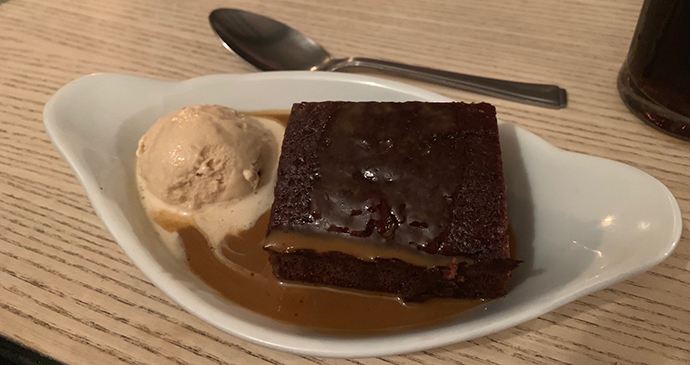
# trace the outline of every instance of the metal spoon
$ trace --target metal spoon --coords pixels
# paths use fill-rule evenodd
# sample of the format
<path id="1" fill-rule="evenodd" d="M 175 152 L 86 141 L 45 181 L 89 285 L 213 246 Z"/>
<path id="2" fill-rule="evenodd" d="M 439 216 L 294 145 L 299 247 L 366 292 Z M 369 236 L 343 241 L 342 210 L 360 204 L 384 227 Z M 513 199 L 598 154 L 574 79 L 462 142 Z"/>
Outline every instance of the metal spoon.
<path id="1" fill-rule="evenodd" d="M 267 17 L 238 9 L 216 9 L 208 16 L 211 26 L 218 37 L 227 49 L 257 68 L 264 71 L 292 70 L 335 71 L 350 67 L 366 67 L 478 93 L 538 106 L 557 109 L 567 107 L 567 91 L 555 85 L 532 84 L 494 79 L 451 72 L 387 61 L 356 57 L 342 58 L 334 58 L 322 47 L 311 39 L 291 27 Z"/>

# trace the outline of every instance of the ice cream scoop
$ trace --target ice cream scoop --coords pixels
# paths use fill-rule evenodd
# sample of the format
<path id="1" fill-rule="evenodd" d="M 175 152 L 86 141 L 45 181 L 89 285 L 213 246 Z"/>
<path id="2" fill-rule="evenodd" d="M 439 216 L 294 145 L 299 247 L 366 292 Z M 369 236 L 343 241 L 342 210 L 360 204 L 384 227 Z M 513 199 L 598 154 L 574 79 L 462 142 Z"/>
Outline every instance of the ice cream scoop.
<path id="1" fill-rule="evenodd" d="M 157 121 L 141 139 L 137 151 L 137 172 L 141 186 L 162 201 L 183 211 L 194 211 L 206 204 L 231 201 L 253 193 L 261 183 L 261 176 L 270 151 L 270 145 L 277 143 L 269 131 L 255 118 L 241 114 L 232 109 L 216 105 L 187 106 L 168 114 Z"/>

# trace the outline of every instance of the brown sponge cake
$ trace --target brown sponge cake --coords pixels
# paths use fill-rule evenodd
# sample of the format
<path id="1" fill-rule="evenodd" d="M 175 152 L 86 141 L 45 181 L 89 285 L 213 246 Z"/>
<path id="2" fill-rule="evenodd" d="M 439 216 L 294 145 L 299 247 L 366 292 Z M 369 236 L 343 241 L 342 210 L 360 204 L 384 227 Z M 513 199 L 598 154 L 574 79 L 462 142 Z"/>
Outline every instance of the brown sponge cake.
<path id="1" fill-rule="evenodd" d="M 511 259 L 507 230 L 506 188 L 504 182 L 495 110 L 490 104 L 438 103 L 321 102 L 294 104 L 283 143 L 266 245 L 275 274 L 279 279 L 349 288 L 394 293 L 407 300 L 422 300 L 432 297 L 493 298 L 505 295 L 505 283 L 518 262 Z"/>

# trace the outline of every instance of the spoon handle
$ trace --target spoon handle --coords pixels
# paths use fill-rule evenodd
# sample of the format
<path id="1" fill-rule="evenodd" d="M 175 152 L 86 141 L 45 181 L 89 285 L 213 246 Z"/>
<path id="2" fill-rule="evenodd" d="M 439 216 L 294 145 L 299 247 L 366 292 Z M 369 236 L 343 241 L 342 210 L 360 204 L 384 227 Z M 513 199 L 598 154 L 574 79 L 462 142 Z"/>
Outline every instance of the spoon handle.
<path id="1" fill-rule="evenodd" d="M 333 62 L 327 70 L 334 71 L 349 67 L 362 67 L 375 69 L 439 84 L 477 93 L 547 108 L 559 109 L 567 107 L 567 91 L 555 85 L 533 84 L 494 79 L 410 65 L 387 61 L 366 58 L 354 57 Z"/>

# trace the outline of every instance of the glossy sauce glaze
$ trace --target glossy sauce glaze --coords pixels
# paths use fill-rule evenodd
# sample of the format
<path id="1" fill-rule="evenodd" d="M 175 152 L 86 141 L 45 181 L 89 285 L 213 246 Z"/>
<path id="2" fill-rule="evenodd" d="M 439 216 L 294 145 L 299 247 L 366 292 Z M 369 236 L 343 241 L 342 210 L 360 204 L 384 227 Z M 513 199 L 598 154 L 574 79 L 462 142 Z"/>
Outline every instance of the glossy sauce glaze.
<path id="1" fill-rule="evenodd" d="M 371 247 L 377 246 L 428 254 L 426 258 L 458 256 L 481 260 L 506 259 L 509 255 L 506 236 L 507 222 L 505 203 L 505 190 L 495 108 L 488 104 L 402 102 L 404 103 L 331 101 L 318 103 L 302 102 L 293 106 L 282 146 L 269 231 L 270 235 L 279 232 L 310 236 L 326 236 L 361 242 Z"/>

